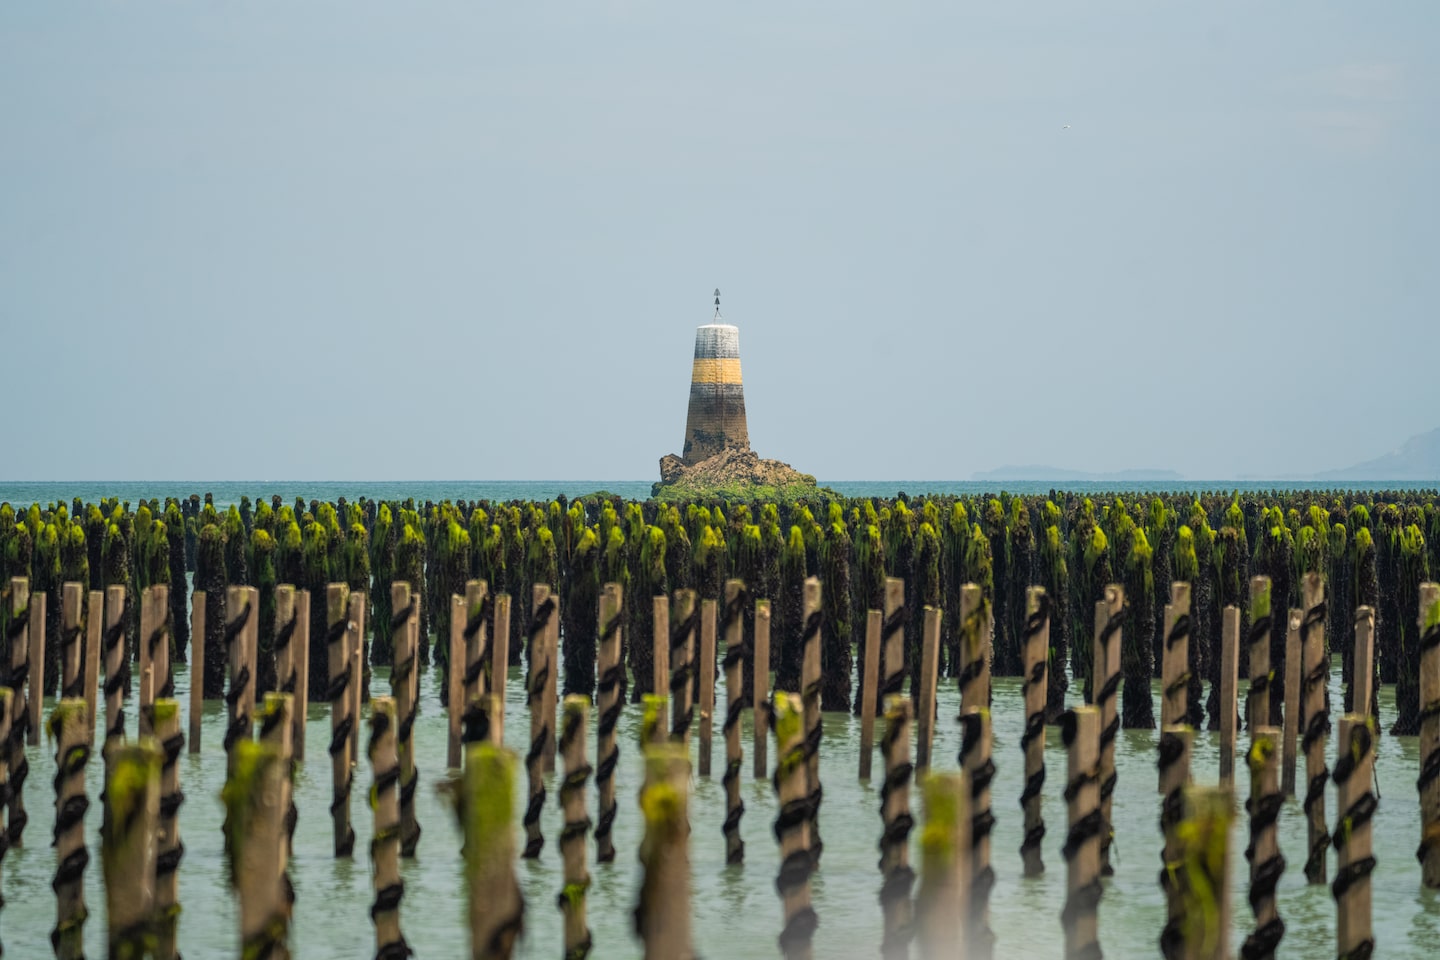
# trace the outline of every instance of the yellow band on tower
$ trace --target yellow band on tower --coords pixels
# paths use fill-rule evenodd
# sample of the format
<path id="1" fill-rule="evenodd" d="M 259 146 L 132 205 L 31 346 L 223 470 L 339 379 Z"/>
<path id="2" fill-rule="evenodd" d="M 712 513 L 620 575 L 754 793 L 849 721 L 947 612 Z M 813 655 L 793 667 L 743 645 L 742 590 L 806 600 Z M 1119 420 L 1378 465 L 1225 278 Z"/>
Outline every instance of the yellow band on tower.
<path id="1" fill-rule="evenodd" d="M 692 376 L 692 384 L 733 384 L 737 385 L 742 384 L 740 362 L 738 358 L 698 358 L 693 361 Z"/>

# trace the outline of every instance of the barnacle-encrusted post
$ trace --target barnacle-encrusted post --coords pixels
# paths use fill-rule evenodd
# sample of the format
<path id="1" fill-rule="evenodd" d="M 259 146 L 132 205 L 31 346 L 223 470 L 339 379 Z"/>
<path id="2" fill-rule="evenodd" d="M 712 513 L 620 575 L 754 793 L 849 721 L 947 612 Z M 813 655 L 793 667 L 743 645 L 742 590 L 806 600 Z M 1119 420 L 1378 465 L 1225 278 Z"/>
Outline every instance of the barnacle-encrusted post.
<path id="1" fill-rule="evenodd" d="M 156 913 L 157 957 L 161 960 L 179 960 L 177 941 L 179 916 L 181 911 L 178 895 L 178 868 L 186 850 L 180 838 L 178 811 L 185 799 L 180 786 L 178 760 L 185 743 L 181 732 L 179 702 L 170 698 L 158 698 L 151 707 L 155 735 L 162 752 L 157 842 L 155 909 Z"/>
<path id="2" fill-rule="evenodd" d="M 1181 902 L 1179 883 L 1180 847 L 1177 830 L 1184 814 L 1183 790 L 1190 784 L 1193 729 L 1185 725 L 1171 725 L 1162 729 L 1158 763 L 1162 798 L 1160 820 L 1162 840 L 1160 883 L 1167 900 L 1167 921 L 1160 939 L 1163 951 L 1180 942 Z"/>
<path id="3" fill-rule="evenodd" d="M 814 860 L 810 845 L 810 798 L 803 698 L 793 693 L 776 691 L 773 702 L 777 763 L 773 778 L 779 809 L 773 829 L 780 846 L 781 863 L 775 885 L 781 897 L 785 925 L 779 939 L 782 954 L 790 960 L 801 960 L 812 956 L 812 942 L 818 919 L 811 905 L 810 875 L 814 868 Z"/>
<path id="4" fill-rule="evenodd" d="M 1246 701 L 1246 724 L 1253 737 L 1255 730 L 1270 723 L 1271 643 L 1272 618 L 1271 613 L 1271 578 L 1261 575 L 1250 579 L 1250 608 L 1248 642 L 1249 668 L 1249 684 Z"/>
<path id="5" fill-rule="evenodd" d="M 921 779 L 924 817 L 920 838 L 921 857 L 920 889 L 915 899 L 915 922 L 922 957 L 926 960 L 956 955 L 964 941 L 964 920 L 968 904 L 970 833 L 969 799 L 970 789 L 967 776 L 962 772 L 932 773 Z"/>
<path id="6" fill-rule="evenodd" d="M 29 619 L 31 611 L 30 587 L 28 577 L 13 577 L 10 582 L 10 599 L 11 607 L 7 638 L 10 645 L 9 684 L 11 691 L 8 714 L 9 732 L 3 743 L 9 772 L 7 839 L 9 846 L 20 846 L 28 819 L 24 804 L 23 791 L 29 768 L 25 753 L 29 716 L 27 701 L 29 670 Z M 115 609 L 119 635 L 123 640 L 123 620 L 119 619 L 123 606 L 123 588 L 112 588 L 120 590 L 120 601 Z M 116 702 L 120 696 L 117 682 Z"/>
<path id="7" fill-rule="evenodd" d="M 1304 613 L 1300 629 L 1302 645 L 1304 699 L 1306 726 L 1301 746 L 1306 756 L 1307 789 L 1303 804 L 1308 820 L 1309 851 L 1305 871 L 1308 882 L 1314 884 L 1325 883 L 1327 875 L 1327 849 L 1330 843 L 1325 814 L 1325 788 L 1329 778 L 1325 757 L 1325 747 L 1329 732 L 1329 716 L 1325 706 L 1325 696 L 1329 673 L 1325 646 L 1323 585 L 1318 574 L 1306 574 L 1303 584 Z"/>
<path id="8" fill-rule="evenodd" d="M 1024 816 L 1024 837 L 1020 848 L 1026 877 L 1038 876 L 1044 872 L 1041 844 L 1046 833 L 1042 809 L 1042 792 L 1046 777 L 1044 754 L 1045 738 L 1045 716 L 1048 688 L 1048 665 L 1050 630 L 1050 601 L 1043 587 L 1029 587 L 1026 596 L 1026 616 L 1021 643 L 1025 727 L 1020 742 L 1024 760 L 1025 782 L 1020 801 Z"/>
<path id="9" fill-rule="evenodd" d="M 645 746 L 646 781 L 640 796 L 640 805 L 645 823 L 644 837 L 639 849 L 642 877 L 638 903 L 634 913 L 635 931 L 643 942 L 645 960 L 694 960 L 691 931 L 688 799 L 690 766 L 688 758 L 679 744 L 656 742 Z"/>
<path id="10" fill-rule="evenodd" d="M 1120 725 L 1117 709 L 1117 695 L 1122 676 L 1120 669 L 1120 656 L 1127 610 L 1123 589 L 1118 583 L 1105 586 L 1104 599 L 1095 603 L 1094 655 L 1092 676 L 1094 680 L 1094 704 L 1100 712 L 1099 759 L 1100 810 L 1103 823 L 1100 848 L 1102 876 L 1114 873 L 1109 861 L 1109 852 L 1114 833 L 1112 814 L 1113 794 L 1117 779 L 1115 760 L 1115 741 Z"/>
<path id="11" fill-rule="evenodd" d="M 881 813 L 883 829 L 880 845 L 879 868 L 883 877 L 880 898 L 884 921 L 882 956 L 888 960 L 901 960 L 908 956 L 908 947 L 911 936 L 911 891 L 916 876 L 909 864 L 908 839 L 914 825 L 909 799 L 913 768 L 910 759 L 910 732 L 912 713 L 910 699 L 893 693 L 885 698 L 886 729 L 881 744 L 885 775 L 881 790 Z"/>
<path id="12" fill-rule="evenodd" d="M 613 862 L 615 852 L 611 836 L 617 809 L 615 790 L 615 773 L 619 758 L 617 729 L 622 700 L 620 688 L 624 670 L 621 659 L 623 594 L 620 583 L 604 583 L 599 602 L 598 665 L 599 669 L 598 696 L 599 722 L 597 736 L 596 784 L 598 795 L 599 818 L 595 830 L 598 863 Z"/>
<path id="13" fill-rule="evenodd" d="M 102 832 L 102 860 L 108 924 L 108 955 L 114 960 L 139 960 L 152 950 L 154 929 L 156 847 L 155 838 L 159 808 L 162 753 L 151 737 L 134 743 L 112 742 L 106 748 L 105 808 Z"/>
<path id="14" fill-rule="evenodd" d="M 990 836 L 994 823 L 991 805 L 991 785 L 995 772 L 992 756 L 991 714 L 989 708 L 969 708 L 960 717 L 962 728 L 962 744 L 959 756 L 959 766 L 966 772 L 971 788 L 971 871 L 967 914 L 965 924 L 968 948 L 967 957 L 984 959 L 993 955 L 995 937 L 989 926 L 989 898 L 996 877 L 992 866 Z"/>
<path id="15" fill-rule="evenodd" d="M 590 702 L 587 696 L 571 695 L 564 698 L 559 748 L 564 764 L 564 774 L 559 797 L 564 823 L 559 845 L 563 863 L 564 885 L 558 899 L 558 905 L 564 915 L 564 939 L 566 960 L 581 960 L 589 954 L 592 943 L 586 917 L 586 892 L 591 882 L 586 862 L 586 837 L 591 825 L 586 809 L 585 788 L 592 769 L 585 756 L 585 729 Z"/>
<path id="16" fill-rule="evenodd" d="M 1332 888 L 1337 907 L 1337 956 L 1345 958 L 1373 956 L 1375 947 L 1372 925 L 1372 904 L 1371 875 L 1377 863 L 1372 853 L 1373 818 L 1378 800 L 1371 789 L 1374 763 L 1375 719 L 1358 713 L 1344 715 L 1339 722 L 1339 754 L 1334 772 L 1338 795 L 1339 816 L 1334 836 L 1334 845 L 1337 851 L 1337 875 Z"/>
<path id="17" fill-rule="evenodd" d="M 1188 703 L 1191 621 L 1191 586 L 1189 582 L 1177 581 L 1171 584 L 1171 602 L 1164 606 L 1162 663 L 1161 728 L 1186 723 Z"/>
<path id="18" fill-rule="evenodd" d="M 1417 783 L 1421 809 L 1421 842 L 1416 854 L 1422 866 L 1422 883 L 1430 889 L 1440 889 L 1440 585 L 1429 583 L 1422 585 L 1420 619 L 1420 669 L 1419 673 L 1420 715 L 1419 755 L 1420 773 Z"/>
<path id="19" fill-rule="evenodd" d="M 1101 862 L 1101 836 L 1104 831 L 1104 822 L 1100 807 L 1098 755 L 1101 713 L 1097 707 L 1076 707 L 1061 716 L 1062 740 L 1067 749 L 1067 785 L 1064 795 L 1067 801 L 1068 833 L 1062 852 L 1067 864 L 1067 895 L 1061 918 L 1065 942 L 1064 955 L 1067 960 L 1092 960 L 1101 956 L 1098 938 L 1097 909 L 1103 890 L 1100 878 Z"/>
<path id="20" fill-rule="evenodd" d="M 1285 924 L 1278 914 L 1276 888 L 1287 863 L 1279 848 L 1277 821 L 1284 797 L 1280 789 L 1279 768 L 1281 730 L 1264 725 L 1251 728 L 1251 744 L 1246 758 L 1250 774 L 1250 794 L 1247 806 L 1249 817 L 1249 842 L 1244 854 L 1250 865 L 1249 899 L 1255 918 L 1255 929 L 1247 938 L 1241 953 L 1245 960 L 1261 960 L 1272 958 L 1285 932 Z"/>
<path id="21" fill-rule="evenodd" d="M 548 645 L 549 621 L 559 613 L 548 584 L 538 583 L 532 587 L 532 616 L 528 633 L 529 675 L 527 679 L 527 696 L 531 723 L 529 748 L 526 757 L 529 802 L 524 817 L 527 838 L 523 855 L 527 860 L 539 857 L 545 840 L 541 830 L 540 817 L 547 794 L 544 782 L 544 761 L 549 742 L 553 736 L 554 713 L 544 710 L 554 661 Z"/>
<path id="22" fill-rule="evenodd" d="M 56 816 L 53 835 L 57 866 L 52 883 L 57 899 L 57 922 L 50 938 L 57 960 L 83 960 L 83 927 L 88 915 L 84 895 L 83 875 L 90 859 L 85 840 L 84 819 L 90 804 L 85 787 L 85 771 L 91 751 L 86 723 L 86 706 L 83 699 L 67 698 L 60 701 L 53 710 L 48 723 L 49 732 L 56 744 Z"/>
<path id="23" fill-rule="evenodd" d="M 396 735 L 398 725 L 395 701 L 391 696 L 376 696 L 371 701 L 370 730 L 367 752 L 373 774 L 369 800 L 374 814 L 374 832 L 370 847 L 375 895 L 371 913 L 375 928 L 377 960 L 402 960 L 412 954 L 400 928 L 400 907 L 404 894 L 404 885 L 399 869 L 400 825 L 399 792 L 399 764 Z"/>
<path id="24" fill-rule="evenodd" d="M 349 752 L 350 731 L 356 719 L 350 712 L 351 699 L 347 694 L 352 678 L 352 660 L 347 646 L 351 637 L 348 616 L 349 587 L 342 583 L 332 583 L 327 586 L 327 619 L 328 681 L 327 696 L 330 701 L 332 733 L 329 749 L 332 765 L 332 801 L 330 809 L 333 821 L 334 854 L 337 858 L 352 856 L 355 837 L 350 821 L 350 799 L 353 775 Z"/>
<path id="25" fill-rule="evenodd" d="M 447 789 L 462 827 L 465 877 L 467 884 L 471 960 L 509 960 L 523 928 L 525 902 L 515 874 L 516 845 L 514 819 L 517 758 L 513 753 L 494 743 L 467 743 L 464 769 Z M 505 647 L 502 639 L 495 646 Z"/>
<path id="26" fill-rule="evenodd" d="M 286 876 L 287 848 L 285 821 L 288 802 L 286 787 L 289 781 L 288 766 L 274 746 L 245 738 L 234 743 L 231 772 L 222 794 L 226 806 L 228 850 L 232 885 L 237 891 L 239 900 L 241 956 L 247 960 L 287 960 L 292 893 Z"/>
<path id="27" fill-rule="evenodd" d="M 743 608 L 747 595 L 742 581 L 733 579 L 725 583 L 725 601 L 720 625 L 725 641 L 724 665 L 727 705 L 723 728 L 726 746 L 726 767 L 722 780 L 726 795 L 726 815 L 723 830 L 726 840 L 726 864 L 743 863 L 745 845 L 739 828 L 745 809 L 741 795 L 740 772 L 743 761 L 743 747 L 741 733 L 741 717 L 749 704 L 744 694 L 744 665 L 746 657 L 744 635 Z"/>

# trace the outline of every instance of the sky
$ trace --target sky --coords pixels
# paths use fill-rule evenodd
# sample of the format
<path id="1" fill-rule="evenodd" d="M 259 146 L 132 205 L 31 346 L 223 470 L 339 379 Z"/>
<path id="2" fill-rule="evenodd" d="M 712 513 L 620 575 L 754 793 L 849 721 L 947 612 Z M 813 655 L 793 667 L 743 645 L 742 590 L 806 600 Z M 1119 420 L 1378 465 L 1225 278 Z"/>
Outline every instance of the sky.
<path id="1" fill-rule="evenodd" d="M 1440 423 L 1436 399 L 1440 136 L 1440 6 L 1430 0 L 1178 3 L 1171 0 L 926 2 L 343 3 L 5 3 L 0 9 L 0 396 L 10 417 L 0 479 L 645 479 L 682 446 L 695 325 L 710 321 L 717 286 L 725 320 L 738 326 L 752 447 L 824 479 L 960 479 L 1007 464 L 1047 464 L 1075 470 L 1172 469 L 1191 479 L 1302 475 L 1371 458 Z"/>

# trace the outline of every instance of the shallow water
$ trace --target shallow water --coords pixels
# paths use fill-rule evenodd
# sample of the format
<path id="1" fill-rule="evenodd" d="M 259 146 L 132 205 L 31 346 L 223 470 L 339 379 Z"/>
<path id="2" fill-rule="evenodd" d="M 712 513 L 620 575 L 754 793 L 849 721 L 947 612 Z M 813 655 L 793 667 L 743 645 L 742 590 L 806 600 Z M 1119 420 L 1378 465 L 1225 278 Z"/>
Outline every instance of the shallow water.
<path id="1" fill-rule="evenodd" d="M 696 779 L 691 802 L 692 901 L 696 947 L 707 957 L 775 956 L 782 911 L 773 884 L 779 857 L 770 827 L 777 809 L 769 782 L 750 780 L 750 724 L 744 733 L 745 864 L 731 868 L 724 864 L 723 740 L 716 729 L 714 778 Z M 1047 730 L 1045 875 L 1023 880 L 1020 862 L 1022 762 L 1018 743 L 1023 726 L 1019 680 L 995 680 L 993 856 L 997 879 L 990 907 L 998 957 L 1053 958 L 1063 953 L 1059 913 L 1064 897 L 1064 752 L 1056 729 Z M 322 704 L 309 711 L 307 740 L 311 758 L 296 780 L 299 815 L 291 873 L 297 895 L 291 941 L 297 957 L 352 960 L 374 951 L 368 908 L 373 895 L 367 854 L 372 822 L 362 798 L 371 774 L 362 763 L 352 798 L 357 858 L 335 861 L 331 854 L 328 706 Z M 813 879 L 817 957 L 877 957 L 881 934 L 876 843 L 880 833 L 878 785 L 857 781 L 859 720 L 833 712 L 825 715 L 822 754 L 824 863 Z M 1110 957 L 1154 956 L 1165 907 L 1157 880 L 1159 843 L 1154 731 L 1122 731 L 1117 743 L 1115 867 L 1099 910 L 1102 947 Z M 1381 800 L 1375 823 L 1374 911 L 1379 957 L 1432 958 L 1440 938 L 1440 895 L 1421 891 L 1414 852 L 1419 834 L 1417 739 L 1384 736 L 1377 747 Z M 416 732 L 421 787 L 416 796 L 423 832 L 418 858 L 404 863 L 403 929 L 419 957 L 458 957 L 465 949 L 459 830 L 433 788 L 444 769 L 447 727 L 438 702 L 438 671 L 421 676 L 422 702 Z M 181 831 L 187 852 L 180 869 L 182 951 L 190 959 L 236 955 L 237 915 L 222 853 L 220 789 L 224 774 L 222 703 L 207 703 L 201 755 L 183 754 Z M 53 747 L 30 749 L 31 773 L 25 794 L 31 818 L 24 847 L 12 850 L 2 863 L 6 906 L 0 913 L 0 934 L 10 957 L 47 957 L 56 904 L 49 884 L 56 862 L 49 844 L 53 818 Z M 589 913 L 597 958 L 639 956 L 631 930 L 641 822 L 634 798 L 642 776 L 635 743 L 640 710 L 628 705 L 620 723 L 619 813 L 614 830 L 616 863 L 592 867 Z M 1279 956 L 1309 958 L 1334 954 L 1334 906 L 1328 888 L 1304 882 L 1305 824 L 1298 802 L 1290 801 L 1280 816 L 1281 843 L 1291 863 L 1280 885 L 1280 910 L 1289 927 Z M 542 822 L 547 844 L 540 860 L 519 862 L 518 873 L 529 907 L 519 957 L 560 957 L 562 919 L 554 901 L 562 883 L 556 841 L 561 827 L 554 777 Z M 85 940 L 90 956 L 104 956 L 104 903 L 98 854 L 99 803 L 86 818 L 93 859 L 84 879 L 90 914 Z M 942 689 L 934 755 L 937 769 L 954 768 L 960 743 L 954 682 Z M 1231 837 L 1236 949 L 1251 922 L 1245 895 L 1244 821 L 1239 817 Z M 528 737 L 522 674 L 516 668 L 507 682 L 507 746 L 522 753 Z M 1193 748 L 1196 782 L 1215 782 L 1219 765 L 1216 735 L 1200 733 Z M 92 801 L 101 789 L 101 764 L 95 759 L 86 774 Z M 177 668 L 178 698 L 188 704 L 188 673 Z M 1382 716 L 1393 716 L 1393 690 L 1381 694 Z M 386 672 L 378 669 L 372 690 L 387 693 Z M 1327 817 L 1335 821 L 1334 786 L 1327 794 Z M 593 780 L 586 801 L 596 816 Z M 1331 687 L 1339 697 L 1338 662 Z M 1244 773 L 1236 786 L 1249 791 Z"/>

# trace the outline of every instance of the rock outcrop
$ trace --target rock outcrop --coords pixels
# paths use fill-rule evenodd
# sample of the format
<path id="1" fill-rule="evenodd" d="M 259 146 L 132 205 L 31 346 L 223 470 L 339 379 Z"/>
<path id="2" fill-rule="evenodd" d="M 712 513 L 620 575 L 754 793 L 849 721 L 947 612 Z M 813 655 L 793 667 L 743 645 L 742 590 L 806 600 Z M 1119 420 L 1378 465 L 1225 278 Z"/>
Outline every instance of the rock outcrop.
<path id="1" fill-rule="evenodd" d="M 660 458 L 661 481 L 652 487 L 652 495 L 661 498 L 672 497 L 701 498 L 709 496 L 778 498 L 783 499 L 816 493 L 818 489 L 814 476 L 800 472 L 780 461 L 762 459 L 752 449 L 737 447 L 729 447 L 692 466 L 687 466 L 683 459 L 673 454 Z"/>

